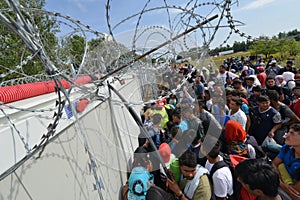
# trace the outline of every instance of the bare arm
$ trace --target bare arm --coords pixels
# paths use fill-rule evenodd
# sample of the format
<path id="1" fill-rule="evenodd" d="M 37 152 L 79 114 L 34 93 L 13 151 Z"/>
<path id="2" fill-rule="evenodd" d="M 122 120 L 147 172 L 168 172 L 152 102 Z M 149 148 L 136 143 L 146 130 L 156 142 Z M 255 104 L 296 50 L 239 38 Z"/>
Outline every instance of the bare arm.
<path id="1" fill-rule="evenodd" d="M 290 115 L 287 117 L 291 119 L 287 122 L 282 124 L 282 126 L 288 126 L 295 123 L 299 123 L 300 121 L 299 117 L 295 114 L 294 113 Z"/>
<path id="2" fill-rule="evenodd" d="M 282 124 L 283 123 L 279 123 L 275 125 L 274 126 L 270 131 L 268 135 L 268 136 L 273 138 L 274 136 L 275 131 L 281 128 Z"/>
<path id="3" fill-rule="evenodd" d="M 174 192 L 177 197 L 180 197 L 180 200 L 188 200 L 188 198 L 187 198 L 179 187 L 175 180 L 170 180 L 172 179 L 167 178 L 167 186 L 170 190 Z"/>
<path id="4" fill-rule="evenodd" d="M 251 122 L 250 115 L 246 115 L 247 119 L 246 126 L 246 132 L 247 134 L 250 128 L 251 124 Z"/>
<path id="5" fill-rule="evenodd" d="M 279 164 L 283 163 L 283 162 L 280 158 L 276 157 L 275 158 L 272 162 L 272 165 L 277 173 L 279 174 L 280 181 L 282 181 L 281 176 L 278 169 Z"/>

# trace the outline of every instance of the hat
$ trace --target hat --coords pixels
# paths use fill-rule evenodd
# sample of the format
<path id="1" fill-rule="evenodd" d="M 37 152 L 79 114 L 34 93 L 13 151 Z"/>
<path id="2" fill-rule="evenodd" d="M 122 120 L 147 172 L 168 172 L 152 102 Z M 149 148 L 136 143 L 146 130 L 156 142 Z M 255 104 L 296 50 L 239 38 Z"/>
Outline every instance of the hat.
<path id="1" fill-rule="evenodd" d="M 272 60 L 270 63 L 270 65 L 275 64 L 278 62 L 276 60 Z"/>
<path id="2" fill-rule="evenodd" d="M 261 62 L 260 64 L 259 62 L 259 66 L 265 66 L 265 63 Z"/>
<path id="3" fill-rule="evenodd" d="M 158 107 L 164 107 L 164 105 L 163 101 L 158 101 L 157 103 Z"/>
<path id="4" fill-rule="evenodd" d="M 295 74 L 292 72 L 287 71 L 282 74 L 282 75 L 285 79 L 286 81 L 293 80 L 294 80 L 294 78 Z"/>
<path id="5" fill-rule="evenodd" d="M 263 72 L 265 70 L 264 67 L 257 67 L 257 69 L 259 72 Z"/>
<path id="6" fill-rule="evenodd" d="M 233 73 L 235 73 L 237 71 L 234 69 L 229 70 Z"/>
<path id="7" fill-rule="evenodd" d="M 129 185 L 129 189 L 127 194 L 128 200 L 145 200 L 146 198 L 146 194 L 149 188 L 150 188 L 150 184 L 148 184 L 148 181 L 150 181 L 150 183 L 153 183 L 153 176 L 143 167 L 134 167 L 132 171 L 130 176 L 128 180 Z"/>
<path id="8" fill-rule="evenodd" d="M 168 163 L 170 161 L 171 151 L 170 146 L 166 143 L 162 143 L 159 147 L 159 153 L 161 157 L 164 162 L 164 163 Z"/>

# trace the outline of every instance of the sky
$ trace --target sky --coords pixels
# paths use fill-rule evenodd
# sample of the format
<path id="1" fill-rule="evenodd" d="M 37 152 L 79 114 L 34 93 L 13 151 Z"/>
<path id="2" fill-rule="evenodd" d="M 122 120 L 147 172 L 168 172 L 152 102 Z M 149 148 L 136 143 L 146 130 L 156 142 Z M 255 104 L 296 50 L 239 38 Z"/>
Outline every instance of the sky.
<path id="1" fill-rule="evenodd" d="M 232 6 L 231 13 L 235 20 L 242 22 L 245 25 L 237 27 L 240 31 L 255 38 L 262 36 L 270 36 L 278 35 L 279 32 L 287 32 L 296 29 L 300 30 L 300 16 L 299 12 L 300 0 L 240 0 Z M 79 20 L 84 24 L 91 26 L 93 29 L 103 33 L 108 33 L 106 18 L 106 9 L 107 0 L 46 0 L 46 5 L 45 9 L 51 11 L 67 15 L 74 19 Z M 110 0 L 110 5 L 109 18 L 111 26 L 114 26 L 121 21 L 141 11 L 143 7 L 150 8 L 156 8 L 164 5 L 164 0 Z M 170 26 L 165 10 L 154 9 L 154 10 L 143 14 L 140 21 L 139 27 L 153 25 L 157 25 L 169 28 Z M 121 37 L 132 30 L 137 26 L 138 16 L 124 22 L 113 30 L 113 34 Z M 211 44 L 212 48 L 219 46 L 226 38 L 230 29 L 228 28 L 220 28 Z M 211 6 L 203 6 L 197 11 L 200 15 L 209 17 L 216 13 L 221 14 Z M 195 3 L 210 2 L 208 1 L 165 0 L 169 5 L 184 6 L 189 2 Z M 237 34 L 233 34 L 228 42 L 229 45 L 232 45 L 234 41 L 246 41 Z M 172 17 L 171 21 L 176 18 L 178 10 L 170 9 L 169 12 Z M 195 32 L 195 37 L 191 35 L 196 40 L 201 37 L 201 33 Z M 163 39 L 157 40 L 156 43 L 160 43 Z M 231 2 L 236 2 L 235 0 Z"/>

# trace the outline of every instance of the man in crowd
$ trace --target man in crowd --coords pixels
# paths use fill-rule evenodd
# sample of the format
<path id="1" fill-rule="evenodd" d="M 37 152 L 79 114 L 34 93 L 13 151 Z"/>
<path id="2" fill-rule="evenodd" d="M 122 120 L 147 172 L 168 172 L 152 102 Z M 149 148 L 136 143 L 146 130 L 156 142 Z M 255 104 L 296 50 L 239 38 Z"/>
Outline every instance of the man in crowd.
<path id="1" fill-rule="evenodd" d="M 206 137 L 211 137 L 206 142 L 201 144 L 201 153 L 207 157 L 206 165 L 205 163 L 205 168 L 209 170 L 210 171 L 210 175 L 213 187 L 213 191 L 216 199 L 221 200 L 226 200 L 229 196 L 233 195 L 233 178 L 230 170 L 229 167 L 222 167 L 213 172 L 212 171 L 217 162 L 223 161 L 223 158 L 220 154 L 219 156 L 221 145 L 217 140 L 217 138 L 216 138 L 208 136 Z M 214 145 L 212 144 L 215 143 Z M 213 146 L 212 148 L 210 147 Z"/>
<path id="2" fill-rule="evenodd" d="M 285 145 L 281 149 L 280 153 L 278 155 L 273 161 L 272 165 L 274 166 L 278 173 L 280 177 L 280 188 L 294 200 L 300 199 L 300 123 L 296 124 L 293 124 L 286 135 Z"/>
<path id="3" fill-rule="evenodd" d="M 235 98 L 237 97 L 233 98 L 232 98 L 229 105 L 230 109 L 229 114 L 230 119 L 240 123 L 244 130 L 246 130 L 246 126 L 247 120 L 246 114 L 240 109 L 242 104 L 242 102 L 241 98 Z"/>
<path id="4" fill-rule="evenodd" d="M 279 112 L 275 109 L 270 106 L 270 101 L 268 96 L 262 95 L 258 97 L 258 107 L 253 108 L 252 112 L 250 112 L 251 122 L 251 126 L 249 131 L 249 135 L 252 135 L 256 139 L 258 144 L 261 145 L 267 136 L 273 138 L 274 136 L 275 131 L 279 129 L 281 126 L 281 116 Z"/>
<path id="5" fill-rule="evenodd" d="M 178 185 L 175 180 L 167 179 L 168 188 L 175 193 L 178 199 L 183 200 L 190 200 L 188 199 L 197 200 L 201 199 L 205 200 L 209 200 L 211 197 L 211 189 L 207 169 L 199 165 L 197 165 L 197 161 L 196 156 L 192 151 L 188 150 L 182 154 L 182 155 L 179 159 L 179 166 L 182 176 Z"/>
<path id="6" fill-rule="evenodd" d="M 231 77 L 233 81 L 235 78 L 239 78 L 237 77 L 239 76 L 229 71 L 226 71 L 226 67 L 224 65 L 220 65 L 219 70 L 219 74 L 217 76 L 218 79 L 222 79 L 224 84 L 226 83 L 226 77 Z"/>
<path id="7" fill-rule="evenodd" d="M 241 162 L 236 166 L 235 171 L 238 180 L 247 191 L 251 194 L 257 196 L 257 199 L 262 200 L 280 200 L 282 199 L 279 194 L 278 190 L 279 184 L 279 178 L 274 169 L 268 164 L 261 160 L 255 159 L 249 159 Z"/>

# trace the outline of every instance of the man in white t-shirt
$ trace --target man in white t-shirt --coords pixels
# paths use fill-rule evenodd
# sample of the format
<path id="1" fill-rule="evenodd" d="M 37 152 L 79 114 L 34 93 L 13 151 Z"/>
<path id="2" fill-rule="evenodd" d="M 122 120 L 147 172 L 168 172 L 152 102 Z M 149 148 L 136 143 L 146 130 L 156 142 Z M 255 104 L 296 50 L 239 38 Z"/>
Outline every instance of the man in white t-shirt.
<path id="1" fill-rule="evenodd" d="M 213 191 L 215 196 L 218 200 L 226 200 L 229 196 L 233 195 L 233 178 L 230 170 L 228 166 L 224 166 L 216 170 L 213 174 L 211 178 L 213 187 Z M 210 137 L 212 136 L 207 136 L 211 138 L 209 138 L 205 139 L 201 145 L 201 153 L 207 157 L 207 161 L 205 165 L 205 168 L 210 172 L 215 164 L 223 160 L 223 157 L 219 155 L 220 149 L 220 142 L 215 138 Z M 215 140 L 216 144 L 214 146 L 213 144 Z"/>
<path id="2" fill-rule="evenodd" d="M 229 71 L 226 71 L 226 67 L 224 65 L 220 65 L 219 70 L 219 74 L 217 75 L 217 79 L 222 79 L 224 84 L 226 83 L 226 79 L 227 77 L 231 77 L 233 81 L 235 78 L 239 78 L 237 77 L 239 76 Z"/>
<path id="3" fill-rule="evenodd" d="M 247 117 L 246 115 L 240 108 L 242 104 L 242 99 L 240 98 L 235 97 L 233 98 L 232 98 L 229 104 L 230 110 L 228 114 L 231 120 L 235 121 L 239 123 L 240 123 L 244 130 L 246 130 Z"/>

